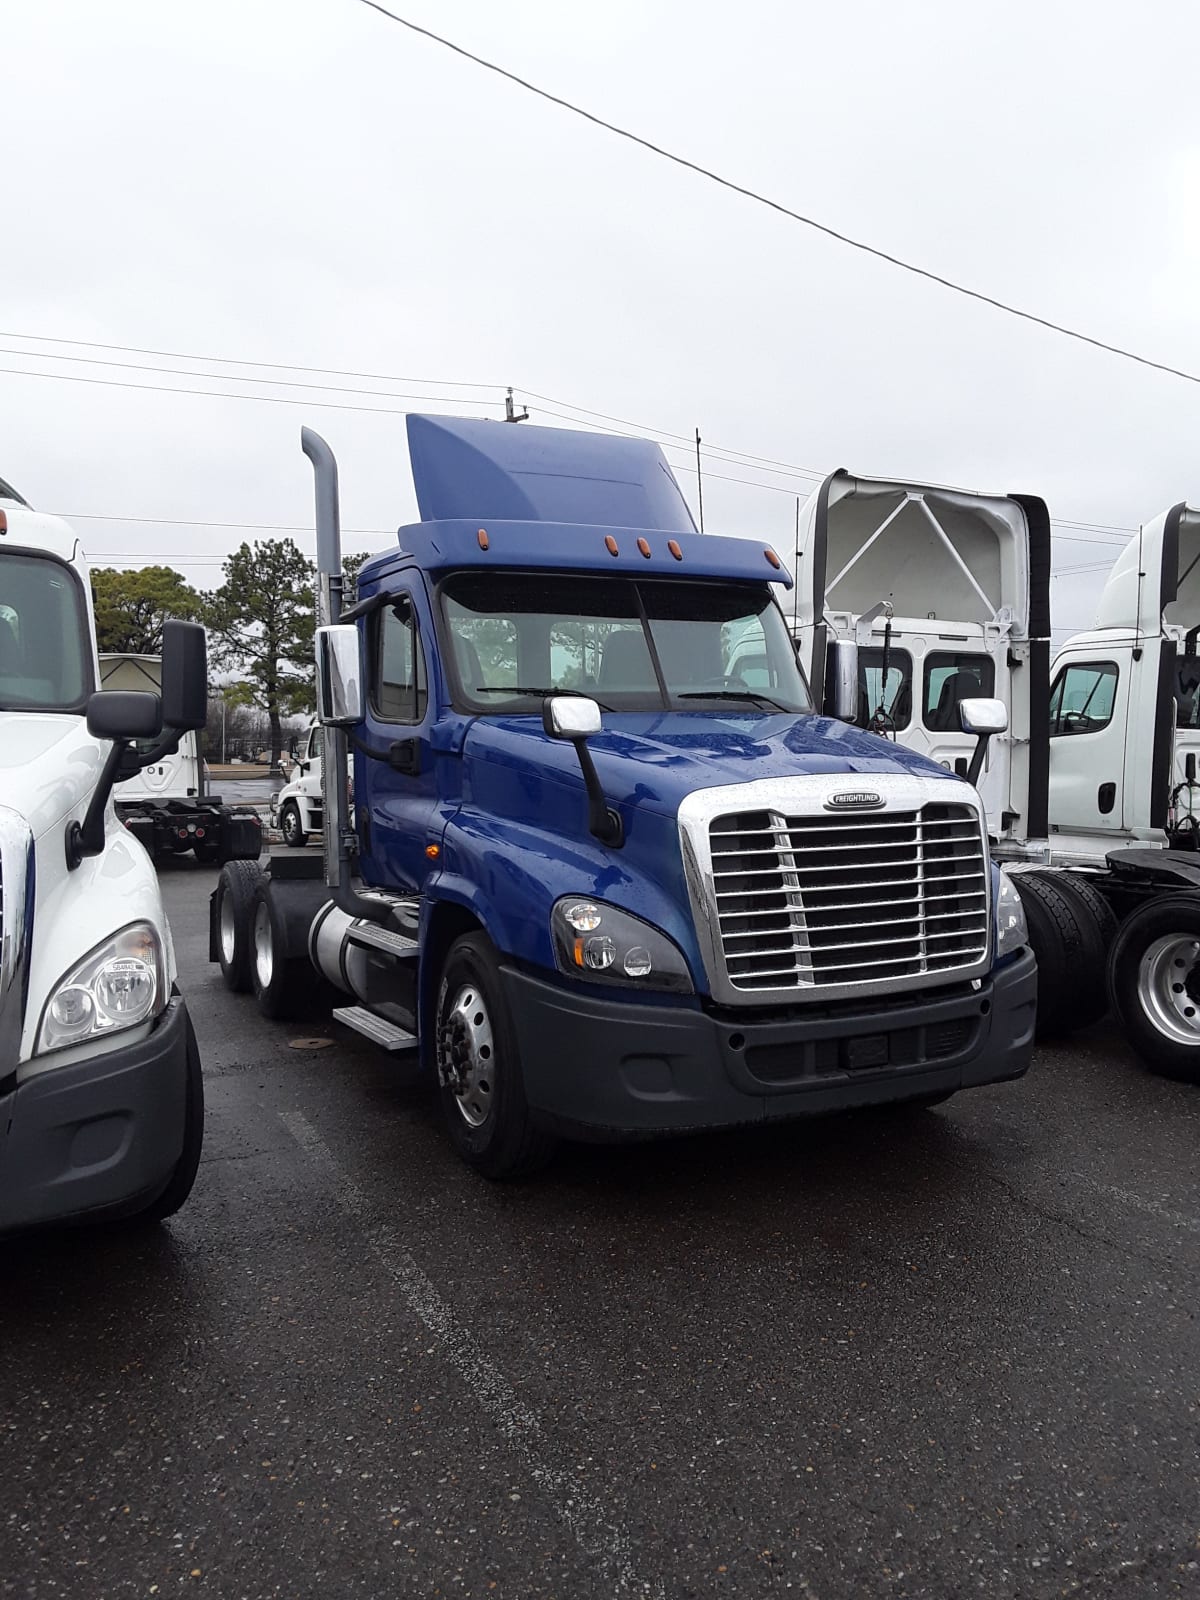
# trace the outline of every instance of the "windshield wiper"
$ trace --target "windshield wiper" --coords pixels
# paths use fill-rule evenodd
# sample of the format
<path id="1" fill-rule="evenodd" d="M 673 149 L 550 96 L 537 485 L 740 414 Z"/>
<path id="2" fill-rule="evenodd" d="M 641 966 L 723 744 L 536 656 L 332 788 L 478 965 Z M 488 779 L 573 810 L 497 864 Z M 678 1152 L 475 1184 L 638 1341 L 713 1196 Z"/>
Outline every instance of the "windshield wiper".
<path id="1" fill-rule="evenodd" d="M 712 690 L 686 691 L 676 694 L 676 699 L 703 699 L 745 701 L 787 712 L 791 709 L 772 697 L 749 689 L 740 690 L 722 689 Z"/>
<path id="2" fill-rule="evenodd" d="M 604 711 L 612 711 L 614 708 L 598 699 L 586 691 L 577 689 L 518 686 L 475 686 L 468 691 L 472 694 L 503 694 L 513 696 L 527 696 L 546 697 L 558 695 L 592 699 Z"/>

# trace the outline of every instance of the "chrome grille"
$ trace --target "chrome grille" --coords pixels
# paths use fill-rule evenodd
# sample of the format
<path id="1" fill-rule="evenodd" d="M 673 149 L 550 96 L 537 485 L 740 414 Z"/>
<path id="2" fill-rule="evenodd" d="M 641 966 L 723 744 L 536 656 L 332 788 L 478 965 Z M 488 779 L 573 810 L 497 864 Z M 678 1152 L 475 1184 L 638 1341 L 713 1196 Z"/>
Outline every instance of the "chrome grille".
<path id="1" fill-rule="evenodd" d="M 709 824 L 712 879 L 720 947 L 731 987 L 741 992 L 836 988 L 957 974 L 979 965 L 987 956 L 989 940 L 988 861 L 978 812 L 969 805 L 933 801 L 910 809 L 855 815 L 793 815 L 764 808 L 716 816 Z"/>

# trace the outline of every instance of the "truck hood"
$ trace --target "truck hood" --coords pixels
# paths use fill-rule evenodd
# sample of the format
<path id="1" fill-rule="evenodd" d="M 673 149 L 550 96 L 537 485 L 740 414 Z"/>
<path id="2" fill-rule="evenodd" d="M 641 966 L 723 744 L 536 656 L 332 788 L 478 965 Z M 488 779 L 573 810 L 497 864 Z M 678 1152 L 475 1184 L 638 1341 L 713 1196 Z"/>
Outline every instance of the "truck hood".
<path id="1" fill-rule="evenodd" d="M 71 814 L 95 786 L 107 746 L 89 735 L 83 716 L 34 713 L 0 712 L 0 803 L 25 816 L 36 838 Z"/>
<path id="2" fill-rule="evenodd" d="M 669 712 L 605 714 L 603 731 L 587 741 L 608 799 L 673 815 L 686 795 L 698 789 L 741 783 L 756 779 L 828 774 L 909 774 L 947 778 L 947 769 L 897 744 L 823 716 L 738 711 L 714 713 Z M 466 745 L 470 758 L 512 768 L 523 789 L 534 776 L 574 787 L 582 782 L 576 754 L 570 744 L 548 738 L 538 717 L 518 716 L 506 718 L 480 718 L 471 725 Z"/>

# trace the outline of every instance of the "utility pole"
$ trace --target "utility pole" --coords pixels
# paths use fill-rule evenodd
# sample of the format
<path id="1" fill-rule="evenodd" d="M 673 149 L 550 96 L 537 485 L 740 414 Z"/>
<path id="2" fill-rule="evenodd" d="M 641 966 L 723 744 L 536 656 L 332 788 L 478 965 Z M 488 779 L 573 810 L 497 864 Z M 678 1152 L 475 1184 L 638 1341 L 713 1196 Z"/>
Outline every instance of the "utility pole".
<path id="1" fill-rule="evenodd" d="M 698 427 L 695 431 L 696 465 L 698 484 L 698 499 L 700 532 L 704 533 L 703 489 L 702 482 L 701 453 L 701 437 Z"/>
<path id="2" fill-rule="evenodd" d="M 513 393 L 511 385 L 507 390 L 505 405 L 506 414 L 505 421 L 511 423 L 518 423 L 529 419 L 528 409 L 523 404 L 519 414 L 515 408 Z"/>
<path id="3" fill-rule="evenodd" d="M 226 763 L 226 697 L 223 689 L 221 699 L 222 722 L 221 741 L 221 763 L 224 767 Z"/>

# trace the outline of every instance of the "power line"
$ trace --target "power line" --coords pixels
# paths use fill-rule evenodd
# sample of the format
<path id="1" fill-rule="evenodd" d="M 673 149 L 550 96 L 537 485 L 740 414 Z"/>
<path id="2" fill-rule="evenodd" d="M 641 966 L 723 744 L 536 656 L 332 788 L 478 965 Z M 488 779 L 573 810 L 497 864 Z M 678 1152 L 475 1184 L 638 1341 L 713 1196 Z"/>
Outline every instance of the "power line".
<path id="1" fill-rule="evenodd" d="M 171 360 L 208 361 L 223 365 L 248 366 L 276 370 L 312 373 L 323 376 L 348 377 L 382 382 L 432 384 L 441 387 L 461 387 L 475 389 L 506 389 L 506 384 L 387 375 L 275 362 L 167 351 L 99 342 L 0 330 L 0 338 L 17 338 L 25 341 L 71 345 L 85 348 L 115 351 L 125 354 L 149 355 Z M 36 356 L 38 352 L 19 352 Z"/>
<path id="2" fill-rule="evenodd" d="M 69 512 L 46 513 L 70 521 L 82 520 L 222 529 L 241 531 L 256 531 L 313 533 L 312 525 L 284 525 L 211 521 L 188 518 L 169 518 Z M 342 528 L 343 535 L 395 537 L 396 529 L 354 528 Z"/>
<path id="3" fill-rule="evenodd" d="M 370 407 L 324 400 L 272 395 L 253 395 L 161 385 L 151 385 L 125 380 L 108 379 L 75 374 L 34 372 L 0 367 L 1 374 L 121 388 L 153 393 L 172 393 L 197 397 L 226 399 L 348 411 L 361 413 L 406 416 L 410 413 L 405 408 L 383 407 Z M 466 397 L 438 395 L 381 395 L 380 398 L 405 398 L 457 405 L 498 403 L 489 397 L 471 399 Z M 228 380 L 218 381 L 241 381 L 231 376 Z M 29 353 L 32 359 L 37 359 L 36 353 Z"/>
<path id="4" fill-rule="evenodd" d="M 376 0 L 360 0 L 364 5 L 388 19 L 511 82 L 534 95 L 702 177 L 854 249 L 963 296 L 1066 337 L 1136 363 L 1199 384 L 1200 376 L 1152 359 L 1025 310 L 861 241 L 676 153 L 540 87 L 513 72 L 386 8 Z"/>
<path id="5" fill-rule="evenodd" d="M 398 394 L 393 392 L 304 382 L 298 379 L 261 378 L 245 374 L 234 375 L 217 372 L 196 372 L 186 369 L 116 361 L 111 359 L 53 352 L 36 352 L 0 346 L 0 354 L 40 360 L 51 360 L 186 377 L 226 383 L 234 381 L 279 387 L 295 387 L 318 390 L 322 392 L 414 400 L 435 400 L 461 404 L 498 404 L 489 396 L 452 397 L 416 394 Z M 50 377 L 72 375 L 48 373 L 35 375 Z"/>

